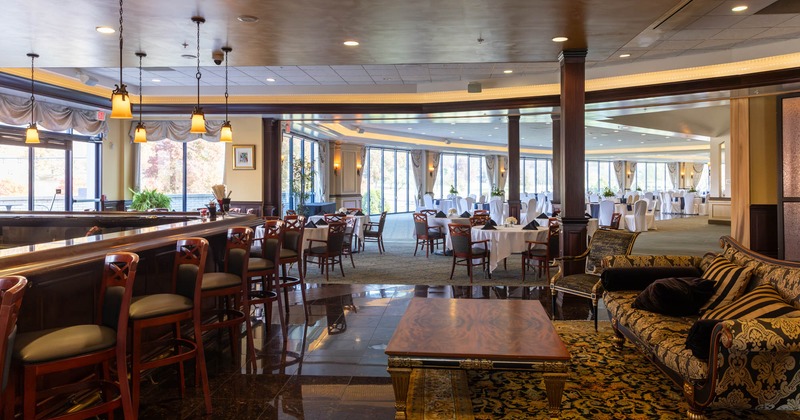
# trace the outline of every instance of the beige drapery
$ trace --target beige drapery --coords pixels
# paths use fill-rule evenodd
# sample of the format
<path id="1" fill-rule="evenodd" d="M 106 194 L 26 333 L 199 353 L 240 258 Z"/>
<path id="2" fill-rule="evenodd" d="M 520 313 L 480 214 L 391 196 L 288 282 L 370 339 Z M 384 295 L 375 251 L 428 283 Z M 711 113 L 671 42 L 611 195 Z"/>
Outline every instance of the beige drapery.
<path id="1" fill-rule="evenodd" d="M 697 188 L 701 180 L 704 168 L 705 168 L 705 164 L 701 163 L 693 163 L 692 166 L 693 172 L 691 182 L 692 182 L 692 186 L 695 190 Z"/>
<path id="2" fill-rule="evenodd" d="M 624 186 L 625 184 L 625 190 L 630 190 L 633 180 L 633 176 L 632 175 L 635 174 L 636 173 L 637 163 L 628 161 L 627 164 L 628 168 L 626 173 L 628 172 L 632 174 L 631 176 L 626 176 L 625 177 Z"/>
<path id="3" fill-rule="evenodd" d="M 731 178 L 731 236 L 746 247 L 750 247 L 750 175 L 749 98 L 735 98 L 730 100 L 731 124 L 730 152 Z"/>
<path id="4" fill-rule="evenodd" d="M 417 194 L 416 196 L 417 200 L 421 200 L 423 195 L 425 192 L 426 168 L 425 161 L 425 152 L 422 150 L 411 150 L 410 152 L 412 167 L 412 171 L 416 188 Z"/>
<path id="5" fill-rule="evenodd" d="M 223 123 L 223 120 L 206 120 L 206 134 L 200 134 L 190 133 L 191 120 L 180 120 L 176 121 L 168 120 L 152 120 L 150 121 L 145 121 L 146 132 L 148 141 L 154 141 L 171 140 L 181 142 L 188 142 L 200 139 L 211 142 L 218 142 L 220 130 Z M 130 126 L 129 135 L 131 141 L 133 141 L 136 127 L 136 121 L 132 121 Z"/>
<path id="6" fill-rule="evenodd" d="M 503 190 L 507 189 L 506 188 L 508 160 L 508 156 L 500 155 L 498 157 L 498 174 L 497 172 L 498 180 L 498 187 Z"/>
<path id="7" fill-rule="evenodd" d="M 40 101 L 36 101 L 34 108 L 34 119 L 39 126 L 51 131 L 63 131 L 71 129 L 78 133 L 85 135 L 95 135 L 108 133 L 108 126 L 106 121 L 97 120 L 97 111 L 84 110 Z M 4 124 L 20 126 L 28 125 L 31 120 L 31 102 L 29 98 L 7 95 L 0 95 L 0 122 Z"/>
<path id="8" fill-rule="evenodd" d="M 625 187 L 625 180 L 626 182 L 625 173 L 625 161 L 618 160 L 613 162 L 613 167 L 617 182 L 618 189 L 622 191 Z"/>
<path id="9" fill-rule="evenodd" d="M 328 200 L 328 190 L 329 178 L 328 174 L 329 168 L 330 146 L 330 142 L 326 140 L 316 140 L 318 145 L 319 155 L 318 163 L 319 169 L 318 178 L 317 176 L 318 183 L 317 187 L 318 187 L 321 199 L 324 202 Z"/>
<path id="10" fill-rule="evenodd" d="M 487 176 L 490 186 L 494 189 L 496 182 L 495 172 L 496 160 L 496 155 L 485 155 L 485 161 L 487 172 Z"/>
<path id="11" fill-rule="evenodd" d="M 680 166 L 678 162 L 668 162 L 667 165 L 667 170 L 669 174 L 669 178 L 672 183 L 672 189 L 676 190 L 680 188 L 679 180 L 680 176 Z"/>

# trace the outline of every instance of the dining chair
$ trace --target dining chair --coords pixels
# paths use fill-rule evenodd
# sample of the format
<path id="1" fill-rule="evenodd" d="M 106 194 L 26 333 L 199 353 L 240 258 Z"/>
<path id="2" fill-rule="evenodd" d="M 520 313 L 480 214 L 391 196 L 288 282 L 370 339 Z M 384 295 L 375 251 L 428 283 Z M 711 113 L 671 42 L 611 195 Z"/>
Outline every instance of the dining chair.
<path id="1" fill-rule="evenodd" d="M 469 218 L 470 224 L 470 226 L 475 227 L 482 226 L 486 224 L 490 219 L 489 215 L 487 214 L 477 214 Z"/>
<path id="2" fill-rule="evenodd" d="M 542 273 L 546 271 L 546 278 L 549 282 L 550 276 L 550 263 L 558 253 L 561 228 L 557 221 L 551 221 L 548 226 L 547 238 L 543 241 L 525 241 L 527 249 L 521 253 L 522 267 L 522 277 L 524 283 L 527 270 L 532 260 L 537 262 L 538 276 L 541 277 Z"/>
<path id="3" fill-rule="evenodd" d="M 342 254 L 350 257 L 353 268 L 355 268 L 353 257 L 354 236 L 355 232 L 356 224 L 357 219 L 353 216 L 349 216 L 345 218 L 345 232 L 343 242 Z"/>
<path id="4" fill-rule="evenodd" d="M 473 214 L 475 216 L 484 215 L 489 216 L 490 214 L 489 210 L 481 209 L 476 209 Z"/>
<path id="5" fill-rule="evenodd" d="M 597 319 L 598 297 L 602 295 L 602 286 L 600 282 L 600 276 L 603 270 L 601 262 L 604 257 L 612 255 L 629 255 L 639 232 L 629 232 L 622 230 L 611 230 L 599 229 L 594 233 L 588 247 L 583 253 L 577 256 L 564 256 L 556 259 L 558 266 L 558 271 L 550 280 L 553 316 L 555 320 L 557 293 L 569 294 L 590 299 L 595 323 L 595 329 L 597 329 Z M 583 265 L 582 270 L 578 269 L 579 265 Z"/>
<path id="6" fill-rule="evenodd" d="M 378 223 L 370 222 L 365 225 L 364 236 L 361 246 L 363 251 L 365 248 L 365 243 L 369 241 L 377 243 L 379 251 L 382 254 L 385 250 L 383 238 L 383 231 L 387 213 L 386 211 L 382 212 Z"/>
<path id="7" fill-rule="evenodd" d="M 363 209 L 359 207 L 359 208 L 352 207 L 348 207 L 347 209 L 346 207 L 347 214 L 353 215 L 359 212 L 362 212 L 363 214 Z"/>
<path id="8" fill-rule="evenodd" d="M 345 276 L 342 264 L 342 248 L 346 225 L 342 222 L 333 222 L 328 225 L 328 236 L 326 240 L 312 239 L 307 239 L 308 244 L 304 252 L 303 265 L 303 272 L 307 277 L 307 267 L 309 258 L 315 258 L 317 261 L 326 277 L 326 281 L 329 280 L 329 275 L 330 269 L 338 262 L 343 277 Z M 315 243 L 322 244 L 315 247 Z"/>
<path id="9" fill-rule="evenodd" d="M 252 320 L 250 315 L 252 307 L 263 304 L 265 314 L 264 325 L 267 332 L 271 325 L 272 303 L 276 302 L 278 306 L 278 313 L 281 329 L 285 332 L 288 327 L 284 319 L 282 306 L 279 293 L 272 288 L 273 281 L 279 276 L 279 265 L 281 248 L 285 235 L 282 229 L 284 222 L 280 221 L 267 221 L 264 226 L 264 234 L 259 240 L 261 244 L 261 256 L 248 258 L 246 275 L 245 290 L 243 297 L 243 306 L 246 316 L 247 352 L 251 367 L 255 373 L 257 367 Z"/>
<path id="10" fill-rule="evenodd" d="M 421 209 L 419 213 L 425 214 L 430 217 L 435 217 L 435 215 L 439 212 L 435 209 Z"/>
<path id="11" fill-rule="evenodd" d="M 344 220 L 344 216 L 340 214 L 336 213 L 331 213 L 333 214 L 324 214 L 323 219 L 327 223 L 339 222 L 343 222 Z"/>
<path id="12" fill-rule="evenodd" d="M 22 419 L 33 419 L 47 416 L 51 418 L 93 418 L 103 413 L 110 415 L 120 407 L 125 418 L 134 418 L 131 393 L 127 377 L 127 330 L 130 304 L 139 256 L 129 252 L 116 252 L 105 255 L 95 314 L 94 323 L 21 333 L 16 335 L 13 352 L 14 364 L 22 382 Z M 100 375 L 88 381 L 65 383 L 40 388 L 42 376 L 55 373 L 72 371 L 94 365 Z M 78 412 L 65 412 L 56 405 L 70 399 L 75 393 L 89 393 L 100 390 L 100 401 L 80 407 Z M 8 387 L 7 403 L 14 402 L 15 385 Z M 116 377 L 111 376 L 110 363 L 115 360 Z"/>
<path id="13" fill-rule="evenodd" d="M 286 217 L 287 216 L 290 215 L 297 215 L 296 211 L 292 209 L 287 209 L 285 212 Z"/>
<path id="14" fill-rule="evenodd" d="M 647 232 L 647 221 L 646 216 L 648 204 L 646 200 L 640 200 L 633 203 L 633 209 L 632 214 L 627 214 L 625 217 L 625 225 L 626 229 L 632 232 Z"/>
<path id="15" fill-rule="evenodd" d="M 416 239 L 414 255 L 415 256 L 420 246 L 426 249 L 426 259 L 430 254 L 437 243 L 442 244 L 444 243 L 445 234 L 442 231 L 442 226 L 429 226 L 427 215 L 420 213 L 414 213 L 413 218 L 414 222 Z"/>
<path id="16" fill-rule="evenodd" d="M 13 419 L 14 401 L 13 393 L 8 391 L 8 386 L 13 349 L 17 333 L 16 323 L 28 281 L 25 277 L 16 275 L 0 277 L 0 290 L 2 294 L 0 300 L 0 334 L 0 378 L 2 378 L 2 387 L 3 397 L 0 401 L 0 411 L 5 419 Z"/>
<path id="17" fill-rule="evenodd" d="M 206 262 L 209 244 L 205 238 L 194 237 L 177 240 L 175 248 L 170 292 L 133 297 L 130 305 L 131 359 L 131 394 L 134 416 L 138 415 L 141 382 L 144 371 L 173 364 L 178 364 L 178 377 L 181 396 L 185 395 L 184 361 L 195 359 L 196 380 L 202 390 L 206 414 L 212 414 L 212 407 L 201 330 L 201 293 L 202 278 Z M 165 356 L 160 352 L 144 352 L 143 330 L 150 328 L 173 326 L 172 336 L 166 344 L 166 348 L 173 349 L 173 353 Z M 182 337 L 181 324 L 189 320 L 192 326 L 193 339 Z M 146 344 L 154 344 L 149 339 Z"/>
<path id="18" fill-rule="evenodd" d="M 484 272 L 488 272 L 489 260 L 490 252 L 488 248 L 489 239 L 477 241 L 472 241 L 471 230 L 471 226 L 458 224 L 448 224 L 453 250 L 453 259 L 450 277 L 451 281 L 454 275 L 455 265 L 466 265 L 471 284 L 473 281 L 473 266 L 480 265 Z M 484 245 L 482 248 L 475 245 Z M 477 264 L 475 260 L 481 260 Z"/>
<path id="19" fill-rule="evenodd" d="M 308 310 L 306 296 L 306 289 L 303 270 L 300 264 L 302 247 L 305 231 L 305 218 L 301 216 L 299 217 L 289 218 L 285 219 L 282 226 L 283 236 L 283 240 L 281 245 L 279 262 L 281 267 L 281 275 L 277 278 L 276 287 L 283 290 L 284 300 L 286 313 L 288 318 L 289 313 L 288 290 L 294 287 L 299 287 L 301 294 L 301 303 L 303 307 L 305 321 L 308 322 Z M 296 277 L 288 275 L 292 265 L 295 265 L 299 275 Z"/>
<path id="20" fill-rule="evenodd" d="M 614 212 L 615 208 L 615 203 L 611 200 L 605 199 L 600 202 L 599 209 L 599 213 L 598 217 L 600 226 L 611 226 L 611 217 Z"/>

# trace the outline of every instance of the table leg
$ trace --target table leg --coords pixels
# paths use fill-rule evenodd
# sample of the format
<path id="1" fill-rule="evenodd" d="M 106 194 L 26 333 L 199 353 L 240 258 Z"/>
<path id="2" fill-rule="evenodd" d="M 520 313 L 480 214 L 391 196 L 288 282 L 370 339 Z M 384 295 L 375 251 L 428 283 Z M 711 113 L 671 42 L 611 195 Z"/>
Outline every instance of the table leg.
<path id="1" fill-rule="evenodd" d="M 391 377 L 395 396 L 396 420 L 403 420 L 407 419 L 407 397 L 411 373 L 412 368 L 396 368 L 390 367 L 387 369 Z"/>
<path id="2" fill-rule="evenodd" d="M 567 377 L 567 373 L 545 373 L 543 374 L 548 404 L 550 418 L 559 418 L 561 408 L 560 408 L 564 386 Z"/>

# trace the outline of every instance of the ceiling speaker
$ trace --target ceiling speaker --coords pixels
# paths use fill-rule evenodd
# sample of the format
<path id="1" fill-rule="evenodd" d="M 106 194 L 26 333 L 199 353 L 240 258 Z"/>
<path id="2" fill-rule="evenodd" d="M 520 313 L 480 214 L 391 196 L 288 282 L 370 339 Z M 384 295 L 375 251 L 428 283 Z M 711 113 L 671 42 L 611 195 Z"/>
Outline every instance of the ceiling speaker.
<path id="1" fill-rule="evenodd" d="M 482 90 L 482 86 L 480 82 L 469 82 L 467 88 L 467 92 L 470 93 L 480 93 Z"/>

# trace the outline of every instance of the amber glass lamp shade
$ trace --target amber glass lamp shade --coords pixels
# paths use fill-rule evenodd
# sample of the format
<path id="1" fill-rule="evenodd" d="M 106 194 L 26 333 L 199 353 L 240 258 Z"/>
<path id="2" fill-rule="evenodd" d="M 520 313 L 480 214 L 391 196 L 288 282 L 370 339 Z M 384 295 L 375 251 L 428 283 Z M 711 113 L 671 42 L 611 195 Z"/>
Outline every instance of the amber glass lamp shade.
<path id="1" fill-rule="evenodd" d="M 203 111 L 201 107 L 196 107 L 192 113 L 190 133 L 197 133 L 202 134 L 206 133 L 205 120 Z"/>
<path id="2" fill-rule="evenodd" d="M 147 142 L 146 135 L 146 129 L 144 123 L 140 122 L 136 126 L 134 134 L 134 143 L 145 143 Z"/>
<path id="3" fill-rule="evenodd" d="M 220 135 L 220 141 L 223 142 L 232 142 L 232 127 L 230 122 L 229 121 L 225 121 L 222 126 L 221 128 Z"/>
<path id="4" fill-rule="evenodd" d="M 125 84 L 120 88 L 113 90 L 111 99 L 112 103 L 112 109 L 110 118 L 115 119 L 132 119 L 132 107 L 129 95 L 125 88 Z"/>
<path id="5" fill-rule="evenodd" d="M 36 123 L 31 123 L 29 127 L 27 128 L 26 133 L 26 138 L 25 143 L 30 144 L 36 144 L 40 143 L 39 134 L 38 129 Z"/>

